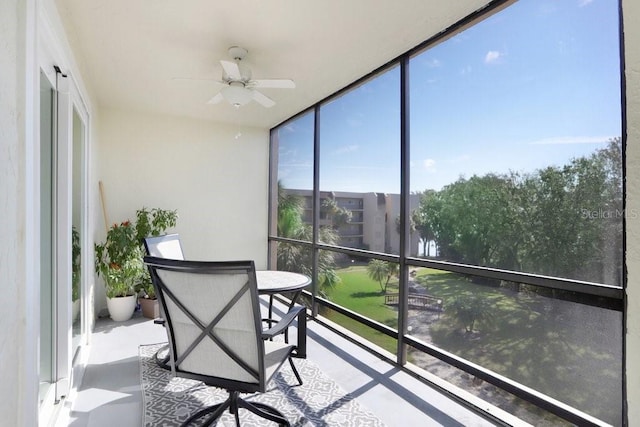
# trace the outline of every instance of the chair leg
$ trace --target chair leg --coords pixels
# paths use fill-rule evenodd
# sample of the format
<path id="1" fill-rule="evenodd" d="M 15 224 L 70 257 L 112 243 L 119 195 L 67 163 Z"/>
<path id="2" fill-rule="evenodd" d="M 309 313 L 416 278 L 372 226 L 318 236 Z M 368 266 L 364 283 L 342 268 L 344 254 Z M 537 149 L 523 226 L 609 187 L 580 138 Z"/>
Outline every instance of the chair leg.
<path id="1" fill-rule="evenodd" d="M 282 426 L 291 427 L 289 422 L 280 411 L 268 405 L 257 402 L 249 402 L 242 399 L 238 399 L 237 403 L 239 408 L 241 407 L 265 419 L 278 423 L 278 425 Z"/>
<path id="2" fill-rule="evenodd" d="M 190 416 L 186 421 L 181 424 L 181 427 L 187 427 L 193 422 L 211 413 L 211 415 L 202 425 L 203 427 L 212 425 L 214 421 L 218 419 L 222 415 L 226 409 L 230 407 L 232 402 L 232 397 L 230 396 L 227 400 L 219 404 L 208 407 L 197 412 Z"/>
<path id="3" fill-rule="evenodd" d="M 238 391 L 231 391 L 227 400 L 221 403 L 201 410 L 195 413 L 182 423 L 180 427 L 187 427 L 192 423 L 210 414 L 211 414 L 203 423 L 197 424 L 203 427 L 210 426 L 228 409 L 235 416 L 236 427 L 240 427 L 239 408 L 243 408 L 263 418 L 276 423 L 281 426 L 291 427 L 289 422 L 282 413 L 273 407 L 257 402 L 249 402 L 240 398 Z"/>
<path id="4" fill-rule="evenodd" d="M 156 363 L 159 367 L 163 369 L 169 370 L 171 369 L 169 363 L 170 359 L 170 355 L 168 347 L 168 345 L 161 347 L 155 354 L 154 357 Z M 159 357 L 159 353 L 166 351 L 166 355 L 164 357 L 160 358 Z"/>
<path id="5" fill-rule="evenodd" d="M 303 382 L 300 375 L 299 374 L 296 367 L 295 366 L 293 360 L 291 356 L 289 356 L 288 359 L 293 372 L 296 377 L 300 386 L 301 384 L 302 386 Z"/>

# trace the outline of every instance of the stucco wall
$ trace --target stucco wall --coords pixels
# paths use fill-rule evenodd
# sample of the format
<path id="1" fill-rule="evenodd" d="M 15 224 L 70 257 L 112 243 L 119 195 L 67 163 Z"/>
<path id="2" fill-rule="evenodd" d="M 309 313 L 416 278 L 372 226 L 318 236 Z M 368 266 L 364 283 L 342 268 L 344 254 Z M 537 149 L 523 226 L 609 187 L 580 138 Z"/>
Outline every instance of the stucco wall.
<path id="1" fill-rule="evenodd" d="M 22 320 L 24 315 L 20 310 L 24 308 L 24 296 L 20 294 L 18 283 L 24 282 L 24 271 L 17 266 L 20 252 L 24 250 L 23 243 L 17 238 L 25 226 L 16 208 L 24 192 L 24 184 L 21 167 L 23 159 L 21 144 L 25 142 L 19 137 L 17 115 L 18 94 L 17 79 L 17 38 L 20 24 L 25 25 L 16 19 L 16 1 L 9 0 L 0 4 L 0 69 L 4 70 L 0 85 L 0 159 L 2 165 L 0 169 L 0 217 L 4 219 L 0 239 L 8 243 L 0 245 L 0 274 L 3 278 L 3 300 L 18 301 L 3 308 L 0 336 L 0 370 L 3 379 L 0 383 L 0 413 L 6 414 L 17 426 L 17 412 L 12 409 L 18 406 L 18 393 L 8 393 L 14 384 L 21 384 L 23 380 L 20 376 L 20 370 L 14 369 L 13 362 L 19 360 L 20 348 L 24 343 Z"/>
<path id="2" fill-rule="evenodd" d="M 33 168 L 33 136 L 34 75 L 30 70 L 35 60 L 34 33 L 27 30 L 35 22 L 34 5 L 33 1 L 3 0 L 0 4 L 0 68 L 2 75 L 0 79 L 0 216 L 2 223 L 0 230 L 0 272 L 3 304 L 0 316 L 0 425 L 33 425 L 37 424 L 38 404 L 37 364 L 35 341 L 31 338 L 36 335 L 37 314 L 31 306 L 35 305 L 34 262 L 27 257 L 28 243 L 34 233 L 27 208 L 28 188 L 34 182 L 28 178 Z"/>
<path id="3" fill-rule="evenodd" d="M 627 346 L 626 350 L 627 382 L 628 395 L 627 395 L 629 426 L 640 426 L 640 356 L 640 288 L 640 29 L 638 25 L 640 18 L 640 3 L 636 0 L 623 0 L 624 35 L 625 49 L 626 102 L 627 126 L 626 166 L 627 212 L 627 251 L 626 256 L 628 277 L 627 286 Z"/>
<path id="4" fill-rule="evenodd" d="M 91 190 L 98 191 L 98 180 L 103 182 L 108 219 L 110 223 L 135 218 L 135 211 L 143 206 L 149 208 L 178 209 L 179 219 L 175 231 L 180 234 L 185 256 L 191 259 L 226 260 L 235 259 L 254 259 L 258 268 L 266 268 L 267 234 L 268 152 L 268 130 L 242 128 L 183 118 L 134 113 L 107 109 L 100 112 L 99 144 L 95 154 L 100 160 L 100 167 Z M 104 237 L 105 227 L 97 223 L 96 237 L 99 242 Z M 103 308 L 104 298 L 96 293 L 96 304 Z"/>

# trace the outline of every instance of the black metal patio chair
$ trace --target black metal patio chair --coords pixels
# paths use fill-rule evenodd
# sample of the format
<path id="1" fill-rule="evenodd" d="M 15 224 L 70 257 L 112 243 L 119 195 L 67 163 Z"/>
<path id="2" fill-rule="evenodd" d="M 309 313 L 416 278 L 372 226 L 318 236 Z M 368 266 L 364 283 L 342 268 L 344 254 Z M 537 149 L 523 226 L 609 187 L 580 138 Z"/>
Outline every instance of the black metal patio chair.
<path id="1" fill-rule="evenodd" d="M 210 425 L 228 409 L 235 417 L 236 425 L 240 425 L 239 409 L 245 409 L 280 425 L 290 425 L 282 413 L 275 408 L 260 403 L 243 400 L 239 394 L 246 393 L 265 392 L 270 380 L 295 350 L 295 345 L 264 339 L 273 332 L 262 330 L 260 308 L 256 280 L 254 261 L 236 261 L 214 262 L 173 260 L 147 256 L 144 260 L 149 269 L 165 319 L 168 334 L 171 372 L 177 376 L 199 380 L 208 385 L 226 389 L 230 395 L 226 401 L 197 412 L 184 422 L 183 427 L 207 416 L 203 425 Z M 274 328 L 282 329 L 289 326 L 280 321 Z"/>

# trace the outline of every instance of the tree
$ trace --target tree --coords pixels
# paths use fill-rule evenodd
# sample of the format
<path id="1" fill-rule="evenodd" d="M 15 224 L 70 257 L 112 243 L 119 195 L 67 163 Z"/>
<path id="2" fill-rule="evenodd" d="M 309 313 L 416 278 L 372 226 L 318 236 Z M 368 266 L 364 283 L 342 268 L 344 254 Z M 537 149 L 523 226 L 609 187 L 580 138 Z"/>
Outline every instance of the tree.
<path id="1" fill-rule="evenodd" d="M 432 226 L 427 214 L 428 210 L 427 206 L 430 204 L 433 198 L 436 193 L 435 190 L 425 190 L 421 198 L 419 207 L 413 212 L 412 217 L 415 224 L 415 229 L 418 231 L 422 241 L 423 247 L 423 254 L 428 257 L 431 256 L 429 242 L 434 240 L 435 236 L 433 231 Z"/>
<path id="2" fill-rule="evenodd" d="M 416 212 L 414 209 L 411 213 L 411 214 L 409 218 L 409 231 L 410 235 L 414 235 L 413 234 L 416 230 Z M 402 233 L 400 215 L 398 215 L 395 220 L 396 227 L 396 231 L 399 235 L 400 234 Z"/>
<path id="3" fill-rule="evenodd" d="M 302 198 L 292 194 L 288 194 L 282 184 L 278 181 L 278 219 L 277 226 L 278 236 L 295 240 L 312 242 L 312 227 L 302 220 L 304 202 Z M 311 276 L 313 263 L 313 250 L 307 246 L 299 244 L 286 242 L 278 242 L 277 257 L 277 268 L 281 270 L 299 272 Z M 321 250 L 318 259 L 319 292 L 322 296 L 327 297 L 328 291 L 338 283 L 340 279 L 335 270 L 335 257 L 333 251 Z M 319 231 L 321 242 L 336 245 L 339 237 L 331 227 L 321 227 Z"/>
<path id="4" fill-rule="evenodd" d="M 453 318 L 455 322 L 465 329 L 466 334 L 473 333 L 477 323 L 481 323 L 488 327 L 491 322 L 491 307 L 488 301 L 479 296 L 462 295 L 455 298 L 452 302 L 448 304 L 445 310 L 447 314 Z"/>
<path id="5" fill-rule="evenodd" d="M 526 174 L 512 172 L 500 175 L 492 173 L 467 179 L 461 178 L 437 192 L 425 190 L 419 206 L 416 225 L 423 237 L 431 233 L 443 258 L 453 261 L 604 283 L 620 284 L 622 279 L 622 171 L 621 138 L 614 138 L 603 148 L 590 155 L 577 158 L 562 166 L 551 166 Z"/>
<path id="6" fill-rule="evenodd" d="M 598 150 L 589 156 L 572 159 L 570 163 L 561 167 L 548 167 L 529 177 L 531 207 L 530 224 L 527 230 L 527 245 L 521 255 L 525 270 L 556 276 L 606 283 L 621 283 L 622 271 L 622 214 L 621 145 L 620 138 L 610 140 L 606 148 Z"/>
<path id="7" fill-rule="evenodd" d="M 517 263 L 515 254 L 519 243 L 520 210 L 514 202 L 518 178 L 517 174 L 507 175 L 488 174 L 482 177 L 474 176 L 467 180 L 462 178 L 443 188 L 440 192 L 432 193 L 420 203 L 420 216 L 422 225 L 426 230 L 431 231 L 440 249 L 441 256 L 452 261 L 480 265 L 489 265 L 512 269 Z"/>
<path id="8" fill-rule="evenodd" d="M 327 213 L 327 217 L 331 222 L 332 226 L 336 231 L 342 226 L 348 224 L 351 220 L 352 216 L 352 212 L 348 209 L 339 207 L 335 199 L 327 198 L 322 201 L 322 210 Z"/>
<path id="9" fill-rule="evenodd" d="M 367 266 L 367 271 L 370 278 L 378 282 L 380 286 L 381 292 L 386 294 L 388 285 L 392 277 L 397 276 L 399 272 L 399 266 L 397 263 L 393 263 L 377 259 L 372 259 Z"/>

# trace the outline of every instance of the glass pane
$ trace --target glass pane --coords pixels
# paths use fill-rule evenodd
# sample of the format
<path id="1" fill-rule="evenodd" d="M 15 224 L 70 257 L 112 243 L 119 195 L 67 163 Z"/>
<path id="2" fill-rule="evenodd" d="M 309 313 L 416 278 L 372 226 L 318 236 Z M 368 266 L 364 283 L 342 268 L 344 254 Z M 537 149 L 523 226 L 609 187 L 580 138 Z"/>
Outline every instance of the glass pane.
<path id="1" fill-rule="evenodd" d="M 40 403 L 42 404 L 54 380 L 53 368 L 54 364 L 54 296 L 54 206 L 53 202 L 54 192 L 54 152 L 54 128 L 53 124 L 54 104 L 54 90 L 43 73 L 41 73 L 40 84 L 40 240 L 40 340 L 39 345 Z"/>
<path id="2" fill-rule="evenodd" d="M 335 323 L 362 337 L 381 348 L 392 354 L 396 354 L 397 350 L 397 339 L 396 339 L 367 326 L 360 322 L 324 306 L 320 306 L 319 314 L 325 317 Z"/>
<path id="3" fill-rule="evenodd" d="M 320 258 L 325 260 L 332 257 L 335 264 L 333 276 L 325 273 L 325 277 L 335 277 L 332 283 L 323 285 L 324 296 L 332 302 L 373 320 L 397 330 L 398 320 L 398 312 L 397 299 L 388 298 L 398 294 L 398 264 L 377 260 L 356 259 L 328 251 L 320 251 Z M 320 312 L 328 318 L 391 352 L 396 353 L 396 339 L 389 337 L 343 315 L 330 311 L 331 315 Z"/>
<path id="4" fill-rule="evenodd" d="M 411 111 L 411 190 L 424 195 L 417 215 L 419 233 L 431 255 L 452 261 L 622 286 L 622 198 L 621 113 L 618 2 L 594 2 L 522 0 L 438 45 L 412 58 L 410 63 Z"/>
<path id="5" fill-rule="evenodd" d="M 442 302 L 442 309 L 433 303 L 429 305 L 410 304 L 408 323 L 411 335 L 419 340 L 427 342 L 505 376 L 615 425 L 621 424 L 622 402 L 622 313 L 572 302 L 570 295 L 558 290 L 543 289 L 516 283 L 495 282 L 427 268 L 411 268 L 410 299 L 422 300 L 429 299 Z M 496 396 L 498 406 L 508 405 L 501 396 Z M 414 357 L 414 362 L 420 366 L 420 357 Z"/>
<path id="6" fill-rule="evenodd" d="M 313 252 L 311 248 L 303 245 L 283 242 L 276 242 L 277 264 L 277 270 L 294 272 L 304 274 L 312 278 Z"/>
<path id="7" fill-rule="evenodd" d="M 575 425 L 544 410 L 497 387 L 425 353 L 409 345 L 407 357 L 409 362 L 439 377 L 469 393 L 478 397 L 491 404 L 500 408 L 522 420 L 535 426 L 558 427 L 567 427 Z"/>
<path id="8" fill-rule="evenodd" d="M 272 135 L 272 142 L 277 145 L 277 178 L 278 188 L 277 235 L 294 239 L 312 241 L 313 201 L 314 129 L 314 116 L 311 112 L 284 124 L 275 129 Z"/>
<path id="9" fill-rule="evenodd" d="M 80 311 L 82 296 L 81 275 L 81 255 L 82 249 L 80 245 L 81 240 L 80 236 L 82 212 L 82 176 L 83 164 L 82 159 L 84 139 L 84 124 L 74 107 L 73 114 L 73 137 L 72 202 L 73 206 L 72 215 L 72 281 L 71 285 L 72 311 L 72 355 L 77 350 L 81 342 L 82 327 L 81 309 Z"/>
<path id="10" fill-rule="evenodd" d="M 319 236 L 323 243 L 371 250 L 378 252 L 399 253 L 399 243 L 396 219 L 399 213 L 400 167 L 400 80 L 399 67 L 395 67 L 361 84 L 356 88 L 321 106 L 320 113 L 320 182 L 321 198 L 320 227 L 327 230 Z"/>

